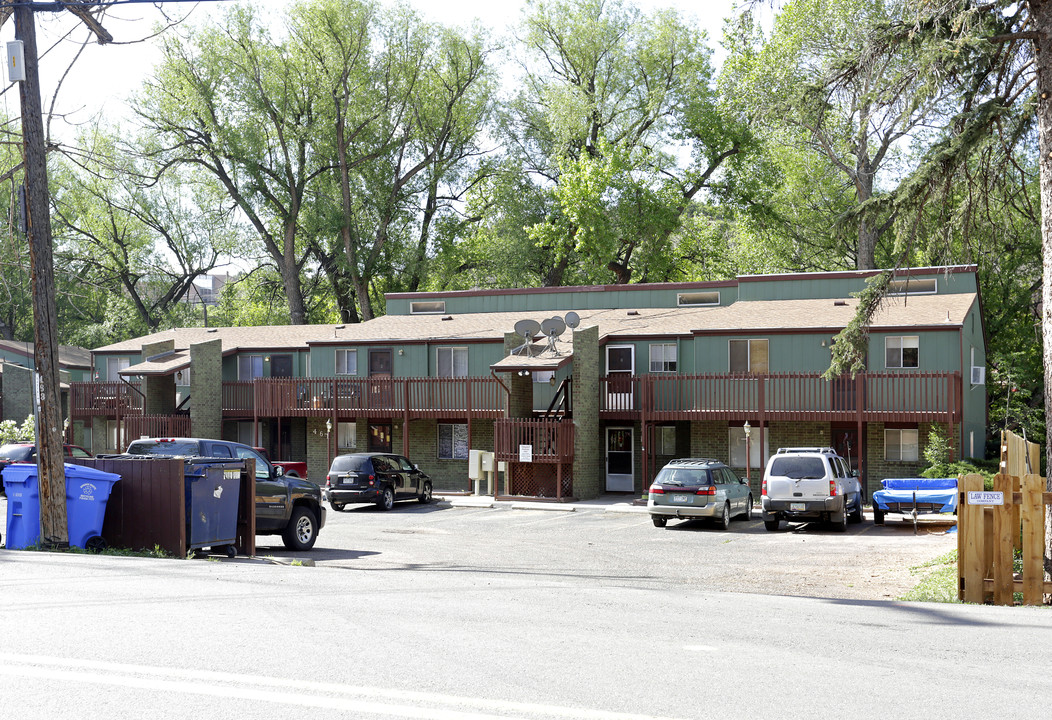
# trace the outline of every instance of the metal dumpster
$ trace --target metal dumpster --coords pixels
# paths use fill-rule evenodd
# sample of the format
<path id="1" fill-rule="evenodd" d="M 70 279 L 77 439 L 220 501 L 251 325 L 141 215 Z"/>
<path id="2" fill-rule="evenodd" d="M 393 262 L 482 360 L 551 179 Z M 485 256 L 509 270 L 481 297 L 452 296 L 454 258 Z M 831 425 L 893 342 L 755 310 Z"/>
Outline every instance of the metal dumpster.
<path id="1" fill-rule="evenodd" d="M 194 458 L 185 460 L 185 481 L 187 536 L 189 549 L 210 548 L 213 552 L 226 553 L 229 558 L 237 554 L 236 542 L 240 481 L 245 461 L 226 458 Z"/>

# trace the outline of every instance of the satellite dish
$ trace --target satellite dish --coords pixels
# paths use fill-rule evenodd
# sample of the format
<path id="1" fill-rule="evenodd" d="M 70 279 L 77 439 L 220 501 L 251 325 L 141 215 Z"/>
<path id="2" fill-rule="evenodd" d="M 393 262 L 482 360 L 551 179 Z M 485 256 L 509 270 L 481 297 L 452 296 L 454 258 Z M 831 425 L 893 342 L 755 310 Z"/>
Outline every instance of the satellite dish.
<path id="1" fill-rule="evenodd" d="M 566 325 L 562 318 L 556 317 L 552 317 L 541 322 L 541 331 L 546 335 L 551 338 L 557 337 L 565 331 Z"/>
<path id="2" fill-rule="evenodd" d="M 537 333 L 541 332 L 541 324 L 534 320 L 530 319 L 524 319 L 515 323 L 514 328 L 514 332 L 519 335 L 532 339 Z"/>
<path id="3" fill-rule="evenodd" d="M 580 322 L 580 317 L 575 311 L 569 311 L 565 316 L 565 325 L 571 329 L 574 329 L 579 326 Z"/>

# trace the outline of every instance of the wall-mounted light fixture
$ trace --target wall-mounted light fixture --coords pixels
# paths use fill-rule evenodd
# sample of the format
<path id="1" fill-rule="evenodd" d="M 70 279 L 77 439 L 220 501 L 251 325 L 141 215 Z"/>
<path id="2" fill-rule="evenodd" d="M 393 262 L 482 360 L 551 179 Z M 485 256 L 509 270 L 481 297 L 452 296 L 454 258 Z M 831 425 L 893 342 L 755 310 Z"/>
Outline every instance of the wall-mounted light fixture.
<path id="1" fill-rule="evenodd" d="M 403 348 L 399 348 L 398 353 L 399 356 L 404 356 L 405 352 Z"/>

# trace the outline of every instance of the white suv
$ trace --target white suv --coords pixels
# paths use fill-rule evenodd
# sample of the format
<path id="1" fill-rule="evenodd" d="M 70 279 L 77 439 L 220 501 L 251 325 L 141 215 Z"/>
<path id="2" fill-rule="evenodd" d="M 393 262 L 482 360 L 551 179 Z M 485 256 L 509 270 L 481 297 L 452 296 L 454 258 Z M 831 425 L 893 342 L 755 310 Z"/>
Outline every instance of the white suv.
<path id="1" fill-rule="evenodd" d="M 860 483 L 856 473 L 850 470 L 848 465 L 832 448 L 803 447 L 799 448 L 781 448 L 769 460 L 764 473 L 761 492 L 762 514 L 766 530 L 777 530 L 781 520 L 821 520 L 830 524 L 835 530 L 844 531 L 848 522 L 861 522 L 863 518 L 863 500 Z"/>

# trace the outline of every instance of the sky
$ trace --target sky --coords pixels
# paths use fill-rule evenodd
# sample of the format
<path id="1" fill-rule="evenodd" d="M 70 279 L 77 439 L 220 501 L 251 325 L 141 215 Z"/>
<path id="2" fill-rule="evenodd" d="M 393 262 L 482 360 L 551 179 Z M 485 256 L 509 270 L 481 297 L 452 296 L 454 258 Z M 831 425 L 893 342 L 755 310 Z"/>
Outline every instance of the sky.
<path id="1" fill-rule="evenodd" d="M 102 23 L 114 37 L 114 43 L 98 45 L 84 26 L 70 13 L 37 12 L 36 21 L 42 103 L 46 114 L 56 89 L 62 84 L 54 109 L 66 119 L 52 121 L 51 136 L 67 141 L 71 139 L 77 126 L 87 123 L 100 111 L 110 120 L 128 118 L 126 101 L 140 86 L 159 58 L 156 41 L 143 41 L 162 18 L 157 9 L 151 4 L 119 4 L 109 9 Z M 523 5 L 522 0 L 431 0 L 409 0 L 428 19 L 449 25 L 466 26 L 476 19 L 498 34 L 518 21 Z M 718 41 L 722 33 L 723 19 L 733 11 L 733 0 L 635 0 L 635 4 L 645 11 L 660 7 L 674 7 L 686 16 L 694 16 L 707 31 L 718 62 Z M 168 14 L 180 17 L 189 15 L 191 22 L 199 23 L 224 11 L 231 3 L 219 1 L 198 3 L 169 2 L 163 7 Z M 6 74 L 3 79 L 5 90 L 0 95 L 0 108 L 9 118 L 19 114 L 18 92 L 6 85 Z M 292 4 L 290 0 L 256 0 L 257 5 L 277 14 Z M 14 39 L 14 19 L 9 19 L 0 29 L 0 44 Z"/>

